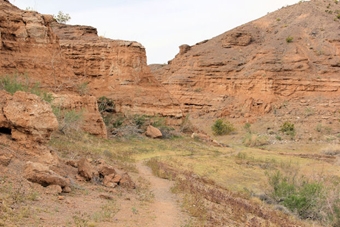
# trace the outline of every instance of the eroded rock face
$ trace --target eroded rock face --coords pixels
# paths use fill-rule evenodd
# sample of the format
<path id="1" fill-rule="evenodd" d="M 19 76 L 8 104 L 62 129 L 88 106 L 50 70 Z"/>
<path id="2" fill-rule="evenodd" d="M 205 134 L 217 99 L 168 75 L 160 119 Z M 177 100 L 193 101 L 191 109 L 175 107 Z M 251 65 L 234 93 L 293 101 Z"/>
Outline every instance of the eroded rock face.
<path id="1" fill-rule="evenodd" d="M 60 88 L 64 80 L 69 80 L 74 74 L 61 54 L 59 40 L 53 31 L 50 25 L 53 20 L 53 16 L 49 15 L 43 15 L 33 11 L 27 11 L 21 10 L 8 2 L 0 0 L 0 74 L 13 74 L 13 70 L 19 73 L 27 73 L 35 82 L 40 81 L 42 84 L 50 86 L 51 89 Z"/>
<path id="2" fill-rule="evenodd" d="M 52 111 L 51 105 L 47 102 L 43 101 L 36 95 L 20 91 L 17 92 L 12 96 L 8 93 L 4 91 L 0 91 L 0 127 L 11 130 L 11 137 L 22 144 L 29 144 L 33 142 L 44 144 L 50 140 L 51 133 L 58 128 L 58 123 L 56 118 Z"/>
<path id="3" fill-rule="evenodd" d="M 96 29 L 86 26 L 72 26 L 53 23 L 53 30 L 60 38 L 60 44 L 64 55 L 78 77 L 89 83 L 90 93 L 94 95 L 98 98 L 104 96 L 114 100 L 117 111 L 128 112 L 131 114 L 144 114 L 151 115 L 158 114 L 178 119 L 183 116 L 178 103 L 162 85 L 152 76 L 149 68 L 146 63 L 146 56 L 145 49 L 140 43 L 128 41 L 114 40 L 98 37 Z"/>
<path id="4" fill-rule="evenodd" d="M 107 132 L 106 127 L 100 114 L 98 108 L 97 100 L 96 97 L 87 95 L 83 96 L 75 95 L 70 95 L 54 94 L 54 99 L 52 103 L 56 108 L 60 108 L 62 110 L 74 110 L 82 112 L 82 124 L 81 126 L 84 131 L 88 132 L 93 135 L 103 138 L 107 138 Z"/>
<path id="5" fill-rule="evenodd" d="M 244 116 L 245 114 L 258 116 L 270 112 L 274 104 L 283 100 L 292 100 L 298 97 L 320 97 L 331 102 L 339 102 L 340 92 L 340 41 L 338 33 L 339 24 L 334 19 L 334 15 L 327 13 L 325 9 L 330 1 L 324 1 L 314 0 L 286 7 L 206 41 L 202 42 L 190 47 L 181 46 L 179 55 L 165 66 L 152 66 L 153 74 L 170 92 L 180 102 L 183 113 L 200 116 L 210 114 L 217 116 Z M 340 6 L 335 4 L 332 10 L 340 10 Z M 293 42 L 286 42 L 287 37 L 293 37 Z"/>

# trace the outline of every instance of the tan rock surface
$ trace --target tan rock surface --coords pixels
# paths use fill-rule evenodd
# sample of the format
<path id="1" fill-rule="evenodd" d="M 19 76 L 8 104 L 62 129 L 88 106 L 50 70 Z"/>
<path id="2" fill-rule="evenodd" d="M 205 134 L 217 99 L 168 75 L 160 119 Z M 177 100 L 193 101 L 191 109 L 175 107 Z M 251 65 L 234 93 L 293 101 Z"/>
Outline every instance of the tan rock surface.
<path id="1" fill-rule="evenodd" d="M 45 187 L 51 185 L 58 185 L 62 188 L 68 187 L 70 184 L 69 180 L 59 175 L 53 171 L 49 169 L 49 167 L 43 164 L 39 163 L 35 163 L 28 161 L 30 162 L 27 162 L 25 167 L 24 174 L 25 178 L 30 181 L 36 183 L 38 183 Z"/>
<path id="2" fill-rule="evenodd" d="M 90 181 L 94 176 L 98 175 L 98 174 L 95 168 L 90 164 L 86 158 L 81 158 L 78 162 L 78 174 L 83 177 L 88 181 Z"/>
<path id="3" fill-rule="evenodd" d="M 98 108 L 96 97 L 87 95 L 83 96 L 67 94 L 54 94 L 54 99 L 52 103 L 53 105 L 62 110 L 74 110 L 82 112 L 82 123 L 81 127 L 84 131 L 88 132 L 93 135 L 104 138 L 107 138 L 107 132 L 106 127 L 100 114 Z"/>
<path id="4" fill-rule="evenodd" d="M 150 125 L 147 128 L 146 132 L 145 133 L 146 136 L 153 138 L 162 138 L 163 136 L 160 130 Z"/>
<path id="5" fill-rule="evenodd" d="M 23 144 L 30 144 L 31 142 L 46 143 L 50 140 L 51 133 L 58 128 L 58 123 L 56 118 L 49 103 L 41 100 L 38 96 L 28 93 L 20 91 L 17 92 L 12 96 L 3 91 L 0 91 L 2 97 L 0 103 L 0 127 L 2 127 L 11 129 L 11 134 L 12 138 Z"/>

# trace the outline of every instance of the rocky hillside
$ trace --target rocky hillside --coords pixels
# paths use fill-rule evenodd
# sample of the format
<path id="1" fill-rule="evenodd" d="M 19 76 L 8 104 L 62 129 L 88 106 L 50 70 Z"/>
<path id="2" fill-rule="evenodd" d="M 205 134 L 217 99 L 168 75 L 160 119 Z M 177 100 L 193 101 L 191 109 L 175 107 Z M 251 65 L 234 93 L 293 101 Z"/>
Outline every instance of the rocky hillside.
<path id="1" fill-rule="evenodd" d="M 251 119 L 273 111 L 285 101 L 298 104 L 298 109 L 305 108 L 307 102 L 318 97 L 318 102 L 313 101 L 307 105 L 315 105 L 316 110 L 321 110 L 325 107 L 329 107 L 325 114 L 333 114 L 340 108 L 340 37 L 338 32 L 340 25 L 340 3 L 329 0 L 314 0 L 285 7 L 256 20 L 233 29 L 209 40 L 202 41 L 193 46 L 185 45 L 180 46 L 180 53 L 166 65 L 151 65 L 152 72 L 174 97 L 178 99 L 184 112 L 193 116 L 209 115 Z M 300 106 L 300 98 L 303 102 L 304 106 Z"/>

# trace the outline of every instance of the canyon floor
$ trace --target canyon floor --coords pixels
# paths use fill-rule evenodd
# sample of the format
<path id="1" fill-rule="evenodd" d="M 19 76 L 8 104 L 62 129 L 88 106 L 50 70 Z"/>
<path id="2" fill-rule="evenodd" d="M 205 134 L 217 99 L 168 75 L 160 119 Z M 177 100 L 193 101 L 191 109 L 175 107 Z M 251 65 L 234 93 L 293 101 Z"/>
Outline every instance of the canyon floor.
<path id="1" fill-rule="evenodd" d="M 108 188 L 93 181 L 87 182 L 77 176 L 77 169 L 65 166 L 61 173 L 72 181 L 72 193 L 57 193 L 49 191 L 40 185 L 25 180 L 22 175 L 25 162 L 33 158 L 24 151 L 12 151 L 7 134 L 1 134 L 1 148 L 3 152 L 11 153 L 14 157 L 7 167 L 0 165 L 1 171 L 0 226 L 311 226 L 322 226 L 315 220 L 302 220 L 294 213 L 282 208 L 274 201 L 271 205 L 265 197 L 271 193 L 268 178 L 269 174 L 279 170 L 293 174 L 302 174 L 312 179 L 331 178 L 340 179 L 339 154 L 339 146 L 328 142 L 310 143 L 295 143 L 288 140 L 284 143 L 250 147 L 244 146 L 241 141 L 247 129 L 239 128 L 234 134 L 225 136 L 216 136 L 215 139 L 223 140 L 227 147 L 217 146 L 196 137 L 192 138 L 187 135 L 169 139 L 152 139 L 142 136 L 112 138 L 108 140 L 94 137 L 82 132 L 76 132 L 66 135 L 57 132 L 53 135 L 49 145 L 62 162 L 66 160 L 77 160 L 81 157 L 85 157 L 92 163 L 102 159 L 121 171 L 128 172 L 136 185 L 135 189 L 118 186 L 114 189 Z"/>

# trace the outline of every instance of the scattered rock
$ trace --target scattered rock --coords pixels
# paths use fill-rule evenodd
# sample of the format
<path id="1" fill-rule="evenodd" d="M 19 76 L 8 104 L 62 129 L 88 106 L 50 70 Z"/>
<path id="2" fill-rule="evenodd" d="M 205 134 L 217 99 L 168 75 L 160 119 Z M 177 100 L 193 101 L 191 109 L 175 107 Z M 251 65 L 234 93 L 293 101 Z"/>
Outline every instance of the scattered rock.
<path id="1" fill-rule="evenodd" d="M 70 193 L 72 191 L 71 187 L 66 186 L 66 188 L 65 186 L 62 190 L 62 192 L 66 193 Z"/>
<path id="2" fill-rule="evenodd" d="M 112 200 L 115 198 L 113 196 L 102 194 L 100 194 L 99 197 L 100 198 L 108 200 Z"/>
<path id="3" fill-rule="evenodd" d="M 103 180 L 103 184 L 104 186 L 113 188 L 116 187 L 118 182 L 114 182 L 113 179 L 115 178 L 115 174 L 113 174 L 105 176 Z"/>
<path id="4" fill-rule="evenodd" d="M 10 163 L 12 159 L 13 155 L 9 154 L 0 154 L 0 165 L 4 166 L 8 166 Z"/>
<path id="5" fill-rule="evenodd" d="M 78 162 L 78 174 L 83 177 L 88 181 L 90 181 L 93 177 L 97 175 L 97 173 L 92 165 L 88 162 L 86 158 L 81 158 Z"/>
<path id="6" fill-rule="evenodd" d="M 122 176 L 122 178 L 119 183 L 119 185 L 123 187 L 135 189 L 136 185 L 135 187 L 135 184 L 127 173 L 124 173 Z"/>
<path id="7" fill-rule="evenodd" d="M 66 160 L 65 163 L 66 164 L 71 166 L 75 168 L 79 167 L 78 166 L 78 162 L 74 160 Z"/>
<path id="8" fill-rule="evenodd" d="M 58 185 L 50 185 L 46 187 L 45 193 L 48 194 L 60 194 L 62 192 L 62 188 Z"/>
<path id="9" fill-rule="evenodd" d="M 62 188 L 69 187 L 71 182 L 67 179 L 61 176 L 49 169 L 49 167 L 40 163 L 34 163 L 30 161 L 26 163 L 24 174 L 24 177 L 28 180 L 35 183 L 38 183 L 43 186 L 46 187 L 50 185 L 58 185 Z"/>
<path id="10" fill-rule="evenodd" d="M 65 197 L 63 196 L 58 196 L 58 200 L 65 200 Z"/>
<path id="11" fill-rule="evenodd" d="M 121 175 L 117 174 L 116 174 L 112 180 L 114 183 L 119 183 L 121 181 L 122 177 Z"/>
<path id="12" fill-rule="evenodd" d="M 153 138 L 162 138 L 163 135 L 162 134 L 160 130 L 150 125 L 147 128 L 147 130 L 145 134 L 146 134 L 146 136 Z"/>
<path id="13" fill-rule="evenodd" d="M 113 175 L 117 173 L 116 172 L 115 169 L 111 166 L 110 166 L 104 162 L 102 163 L 98 166 L 98 173 L 103 176 L 105 177 L 106 176 L 113 174 Z"/>

